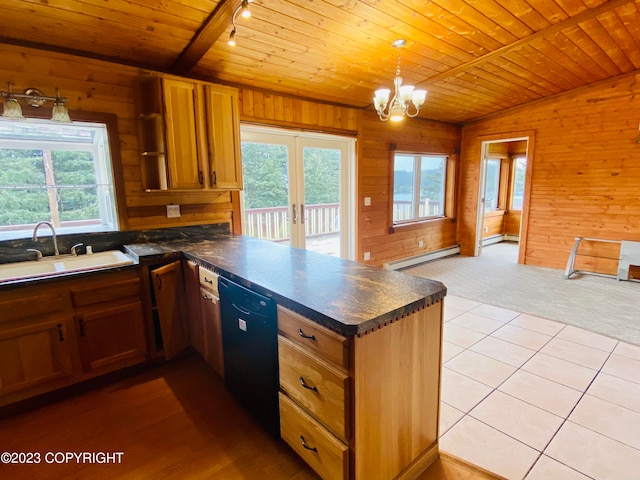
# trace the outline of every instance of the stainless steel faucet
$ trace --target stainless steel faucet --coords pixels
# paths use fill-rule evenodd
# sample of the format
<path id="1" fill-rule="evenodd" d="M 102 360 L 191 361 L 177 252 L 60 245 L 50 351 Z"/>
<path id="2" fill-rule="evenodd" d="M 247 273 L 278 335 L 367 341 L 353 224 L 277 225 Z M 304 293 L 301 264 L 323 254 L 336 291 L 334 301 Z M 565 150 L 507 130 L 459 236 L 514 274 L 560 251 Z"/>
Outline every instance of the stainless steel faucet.
<path id="1" fill-rule="evenodd" d="M 46 221 L 42 221 L 38 223 L 37 223 L 33 231 L 33 235 L 32 239 L 34 242 L 37 241 L 37 232 L 38 228 L 42 225 L 46 225 L 47 226 L 51 229 L 54 248 L 54 252 L 55 256 L 59 256 L 59 251 L 57 243 L 56 233 L 54 228 L 51 222 Z"/>

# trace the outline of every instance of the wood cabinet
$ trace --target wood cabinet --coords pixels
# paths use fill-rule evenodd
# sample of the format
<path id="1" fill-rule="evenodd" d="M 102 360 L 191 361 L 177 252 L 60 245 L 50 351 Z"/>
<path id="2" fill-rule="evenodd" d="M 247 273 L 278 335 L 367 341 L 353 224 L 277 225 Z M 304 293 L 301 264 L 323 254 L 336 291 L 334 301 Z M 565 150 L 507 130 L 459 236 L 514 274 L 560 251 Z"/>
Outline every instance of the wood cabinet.
<path id="1" fill-rule="evenodd" d="M 35 390 L 53 388 L 56 383 L 73 374 L 70 343 L 74 339 L 69 337 L 68 327 L 70 316 L 64 308 L 64 297 L 58 292 L 39 292 L 30 288 L 23 297 L 11 298 L 6 294 L 0 295 L 0 309 L 2 316 L 0 323 L 0 404 L 4 403 L 1 399 L 5 396 L 18 393 L 24 390 Z"/>
<path id="2" fill-rule="evenodd" d="M 185 316 L 183 276 L 180 259 L 166 265 L 151 270 L 151 276 L 157 312 L 162 339 L 162 346 L 166 360 L 176 357 L 189 346 L 189 336 L 184 320 Z"/>
<path id="3" fill-rule="evenodd" d="M 124 273 L 109 274 L 85 286 L 73 286 L 70 290 L 72 304 L 74 308 L 74 321 L 83 371 L 88 372 L 100 371 L 105 372 L 142 362 L 146 359 L 148 350 L 146 345 L 144 317 L 141 298 L 142 289 L 138 272 L 122 272 Z"/>
<path id="4" fill-rule="evenodd" d="M 148 353 L 145 335 L 145 320 L 142 304 L 142 289 L 139 269 L 128 269 L 121 271 L 90 274 L 46 284 L 32 285 L 0 291 L 0 406 L 12 403 L 121 368 L 145 361 Z"/>
<path id="5" fill-rule="evenodd" d="M 146 190 L 199 190 L 220 189 L 237 190 L 242 188 L 242 179 L 238 103 L 238 92 L 234 88 L 167 75 L 145 75 L 136 80 L 136 93 L 139 124 L 139 133 L 143 166 L 142 178 Z"/>
<path id="6" fill-rule="evenodd" d="M 204 358 L 217 374 L 224 377 L 224 366 L 221 317 L 218 288 L 218 275 L 206 268 L 200 267 L 199 271 L 200 289 L 199 287 L 200 297 L 201 316 L 203 324 L 204 352 Z"/>
<path id="7" fill-rule="evenodd" d="M 191 260 L 183 260 L 183 268 L 185 288 L 185 297 L 187 301 L 186 312 L 190 345 L 203 357 L 205 356 L 204 345 L 204 336 L 201 309 L 200 290 L 199 265 Z"/>
<path id="8" fill-rule="evenodd" d="M 424 307 L 362 334 L 344 337 L 282 306 L 278 306 L 281 437 L 323 478 L 365 480 L 373 478 L 388 480 L 415 479 L 438 457 L 438 416 L 440 389 L 442 302 Z"/>

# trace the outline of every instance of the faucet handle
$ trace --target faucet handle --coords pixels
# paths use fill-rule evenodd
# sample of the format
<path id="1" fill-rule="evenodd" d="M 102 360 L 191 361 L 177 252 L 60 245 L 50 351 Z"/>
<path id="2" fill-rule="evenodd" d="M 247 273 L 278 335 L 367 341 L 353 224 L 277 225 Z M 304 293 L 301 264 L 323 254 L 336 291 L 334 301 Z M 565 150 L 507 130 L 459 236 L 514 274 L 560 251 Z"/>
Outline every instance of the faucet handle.
<path id="1" fill-rule="evenodd" d="M 27 249 L 28 252 L 35 252 L 36 254 L 36 261 L 40 260 L 44 257 L 43 256 L 40 250 L 31 248 Z"/>
<path id="2" fill-rule="evenodd" d="M 71 255 L 76 256 L 78 255 L 77 250 L 80 247 L 85 245 L 83 243 L 79 243 L 72 246 L 70 251 Z"/>

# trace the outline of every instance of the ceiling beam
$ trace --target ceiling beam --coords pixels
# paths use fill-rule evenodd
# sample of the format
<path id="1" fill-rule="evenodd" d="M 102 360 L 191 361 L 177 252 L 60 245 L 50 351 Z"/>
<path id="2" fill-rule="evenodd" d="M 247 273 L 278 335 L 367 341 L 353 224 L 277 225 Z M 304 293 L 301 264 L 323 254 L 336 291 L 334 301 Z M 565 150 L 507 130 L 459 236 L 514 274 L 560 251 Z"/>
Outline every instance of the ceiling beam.
<path id="1" fill-rule="evenodd" d="M 214 10 L 198 30 L 187 46 L 181 53 L 171 68 L 171 72 L 176 74 L 183 75 L 187 74 L 199 61 L 207 52 L 223 33 L 232 21 L 232 17 L 237 7 L 241 5 L 241 0 L 221 0 Z"/>
<path id="2" fill-rule="evenodd" d="M 516 50 L 541 38 L 548 37 L 583 22 L 593 19 L 601 14 L 633 2 L 635 0 L 610 0 L 605 2 L 597 7 L 585 10 L 578 14 L 521 39 L 468 62 L 429 78 L 418 83 L 421 87 L 456 76 L 472 68 L 480 66 L 511 51 Z"/>

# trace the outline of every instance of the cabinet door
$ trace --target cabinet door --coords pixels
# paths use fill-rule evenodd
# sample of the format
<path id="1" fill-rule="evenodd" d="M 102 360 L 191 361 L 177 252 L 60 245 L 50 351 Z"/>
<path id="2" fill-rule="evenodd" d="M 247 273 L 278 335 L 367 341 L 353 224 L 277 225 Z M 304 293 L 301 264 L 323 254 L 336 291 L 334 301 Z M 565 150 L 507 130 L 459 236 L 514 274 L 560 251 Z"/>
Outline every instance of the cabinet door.
<path id="1" fill-rule="evenodd" d="M 184 315 L 183 298 L 183 277 L 180 260 L 153 270 L 151 275 L 155 295 L 156 303 L 163 343 L 163 348 L 166 359 L 171 359 L 183 351 L 188 345 L 188 336 L 183 319 Z"/>
<path id="2" fill-rule="evenodd" d="M 10 394 L 17 391 L 35 387 L 72 375 L 73 371 L 69 346 L 69 337 L 65 321 L 61 318 L 55 318 L 48 321 L 0 330 L 0 395 Z"/>
<path id="3" fill-rule="evenodd" d="M 184 261 L 185 298 L 187 299 L 187 311 L 189 331 L 189 337 L 191 345 L 203 356 L 205 356 L 203 333 L 203 325 L 201 313 L 200 299 L 199 266 L 195 263 L 191 261 Z"/>
<path id="4" fill-rule="evenodd" d="M 146 359 L 147 351 L 145 336 L 144 318 L 141 301 L 111 308 L 105 308 L 84 313 L 75 316 L 79 347 L 83 370 L 87 372 L 98 370 L 112 370 L 141 362 Z"/>
<path id="5" fill-rule="evenodd" d="M 199 189 L 205 187 L 205 169 L 203 163 L 206 157 L 207 148 L 204 133 L 204 115 L 203 104 L 200 98 L 201 86 L 197 83 L 164 78 L 163 83 L 164 111 L 166 128 L 165 132 L 169 181 L 169 188 L 178 189 Z"/>
<path id="6" fill-rule="evenodd" d="M 242 170 L 240 144 L 239 121 L 237 90 L 232 88 L 214 85 L 205 85 L 205 98 L 207 117 L 207 136 L 209 145 L 208 158 L 210 182 L 214 188 L 223 189 L 242 189 Z"/>
<path id="7" fill-rule="evenodd" d="M 220 376 L 224 376 L 224 366 L 221 321 L 219 298 L 204 288 L 200 288 L 201 300 L 200 299 L 201 311 L 201 315 L 203 320 L 204 334 L 204 355 L 205 359 Z"/>

